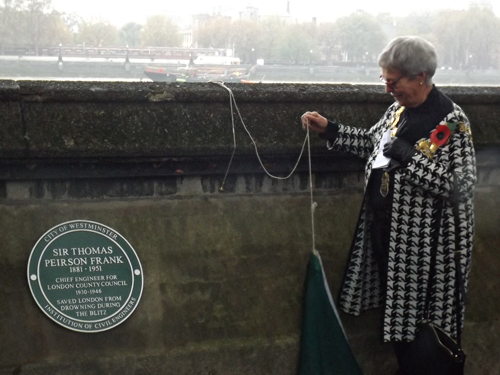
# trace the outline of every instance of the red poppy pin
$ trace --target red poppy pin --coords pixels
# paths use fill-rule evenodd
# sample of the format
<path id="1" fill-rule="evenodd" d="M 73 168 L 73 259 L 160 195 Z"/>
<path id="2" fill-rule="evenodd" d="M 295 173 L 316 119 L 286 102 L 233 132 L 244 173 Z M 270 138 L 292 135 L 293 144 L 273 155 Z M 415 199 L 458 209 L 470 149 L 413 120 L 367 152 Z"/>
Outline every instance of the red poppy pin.
<path id="1" fill-rule="evenodd" d="M 435 129 L 430 133 L 430 139 L 421 139 L 417 144 L 416 148 L 426 155 L 427 157 L 432 158 L 439 148 L 447 143 L 457 126 L 457 123 L 451 122 L 447 122 L 443 121 L 437 125 Z"/>
<path id="2" fill-rule="evenodd" d="M 442 124 L 440 124 L 431 132 L 430 137 L 431 142 L 438 147 L 445 145 L 448 141 L 451 135 L 451 131 L 448 125 Z"/>

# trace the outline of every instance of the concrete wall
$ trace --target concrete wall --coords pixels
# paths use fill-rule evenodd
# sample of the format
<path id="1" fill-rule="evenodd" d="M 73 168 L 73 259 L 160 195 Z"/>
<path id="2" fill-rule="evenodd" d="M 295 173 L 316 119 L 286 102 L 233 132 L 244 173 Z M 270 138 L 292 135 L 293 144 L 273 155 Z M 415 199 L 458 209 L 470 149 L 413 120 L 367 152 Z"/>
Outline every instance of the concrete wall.
<path id="1" fill-rule="evenodd" d="M 0 374 L 296 374 L 303 284 L 311 240 L 307 163 L 304 157 L 295 175 L 287 180 L 273 180 L 263 174 L 240 123 L 236 130 L 238 149 L 223 191 L 218 190 L 231 155 L 233 141 L 227 92 L 214 84 L 94 83 L 2 81 L 0 89 Z M 144 267 L 145 286 L 139 307 L 127 321 L 110 331 L 89 334 L 73 332 L 50 321 L 35 304 L 26 281 L 27 259 L 37 239 L 51 227 L 74 218 L 98 221 L 119 231 L 134 247 Z M 465 109 L 471 119 L 478 157 L 479 181 L 476 193 L 476 242 L 464 336 L 468 374 L 500 374 L 495 348 L 499 338 L 498 269 L 500 265 L 498 228 L 500 205 L 500 133 L 497 126 L 500 115 L 500 88 L 452 87 L 444 90 Z M 291 171 L 304 137 L 297 118 L 306 110 L 315 109 L 346 123 L 368 126 L 375 122 L 392 100 L 377 86 L 325 85 L 255 85 L 232 85 L 243 118 L 258 143 L 265 164 L 273 173 L 284 175 Z M 316 247 L 320 250 L 333 293 L 337 294 L 362 195 L 362 162 L 347 155 L 326 152 L 323 143 L 315 137 L 312 142 L 316 202 Z M 356 318 L 342 314 L 354 351 L 367 374 L 390 374 L 396 369 L 390 346 L 381 343 L 380 312 L 373 311 Z"/>

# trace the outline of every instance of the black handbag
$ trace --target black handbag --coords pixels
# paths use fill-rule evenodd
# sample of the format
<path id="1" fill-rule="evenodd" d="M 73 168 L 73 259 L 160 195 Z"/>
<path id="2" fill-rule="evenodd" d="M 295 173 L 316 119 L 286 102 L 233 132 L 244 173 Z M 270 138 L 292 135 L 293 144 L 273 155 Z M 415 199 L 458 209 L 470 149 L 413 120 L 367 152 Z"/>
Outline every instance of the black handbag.
<path id="1" fill-rule="evenodd" d="M 426 308 L 427 319 L 418 324 L 415 338 L 412 342 L 405 344 L 404 353 L 400 353 L 400 371 L 406 375 L 463 375 L 466 356 L 461 347 L 461 309 L 460 302 L 465 296 L 464 282 L 461 274 L 458 232 L 459 228 L 458 224 L 458 204 L 456 200 L 453 201 L 453 208 L 455 220 L 455 262 L 456 272 L 455 303 L 457 331 L 457 339 L 456 341 L 445 332 L 430 321 L 428 315 L 428 302 L 430 298 L 431 286 L 431 281 L 435 271 L 436 253 L 434 248 L 431 254 L 430 275 L 427 289 Z"/>
<path id="2" fill-rule="evenodd" d="M 401 364 L 400 368 L 405 375 L 463 375 L 464 371 L 465 358 L 465 354 L 458 343 L 438 327 L 429 322 L 423 322 L 418 326 L 415 340 L 407 345 L 405 349 L 405 353 L 401 356 Z"/>

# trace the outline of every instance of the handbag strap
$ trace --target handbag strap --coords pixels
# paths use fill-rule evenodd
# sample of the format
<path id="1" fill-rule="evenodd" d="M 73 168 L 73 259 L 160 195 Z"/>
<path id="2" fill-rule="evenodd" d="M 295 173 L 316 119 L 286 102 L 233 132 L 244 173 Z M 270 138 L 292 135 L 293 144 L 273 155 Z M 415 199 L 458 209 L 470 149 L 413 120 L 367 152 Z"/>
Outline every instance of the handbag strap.
<path id="1" fill-rule="evenodd" d="M 435 275 L 436 255 L 438 246 L 439 234 L 439 225 L 441 221 L 443 205 L 443 201 L 439 200 L 436 205 L 437 214 L 435 217 L 435 221 L 436 225 L 433 227 L 437 229 L 433 232 L 432 241 L 432 246 L 430 250 L 430 263 L 429 274 L 427 282 L 424 316 L 427 321 L 430 321 L 430 298 L 432 290 L 432 281 Z"/>
<path id="2" fill-rule="evenodd" d="M 461 301 L 465 302 L 465 282 L 462 274 L 461 259 L 462 250 L 460 248 L 460 240 L 459 236 L 460 230 L 459 203 L 456 180 L 455 182 L 455 191 L 452 199 L 455 230 L 455 247 L 454 251 L 455 267 L 455 308 L 457 331 L 457 340 L 458 344 L 461 344 L 462 323 L 462 310 Z"/>
<path id="3" fill-rule="evenodd" d="M 455 307 L 457 336 L 457 343 L 461 345 L 461 335 L 462 331 L 461 327 L 462 323 L 461 305 L 461 301 L 465 296 L 465 287 L 461 267 L 460 254 L 461 256 L 459 233 L 460 228 L 459 221 L 459 211 L 457 195 L 458 194 L 454 193 L 451 200 L 452 201 L 455 230 L 455 248 L 454 252 L 455 268 Z M 433 241 L 434 246 L 431 250 L 430 268 L 426 294 L 425 307 L 425 318 L 430 321 L 429 305 L 432 288 L 432 281 L 435 275 L 436 259 L 439 235 L 439 225 L 436 225 L 436 231 L 434 232 Z M 441 220 L 444 201 L 439 200 L 437 204 L 437 210 L 436 223 L 440 224 Z"/>

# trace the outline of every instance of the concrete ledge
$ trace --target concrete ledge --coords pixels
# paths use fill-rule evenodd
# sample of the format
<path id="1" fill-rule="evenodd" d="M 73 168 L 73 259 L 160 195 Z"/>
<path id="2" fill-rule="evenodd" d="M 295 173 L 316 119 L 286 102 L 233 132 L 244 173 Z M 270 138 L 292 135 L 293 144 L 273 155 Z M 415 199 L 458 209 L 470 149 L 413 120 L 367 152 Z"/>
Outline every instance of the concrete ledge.
<path id="1" fill-rule="evenodd" d="M 86 82 L 56 82 L 0 81 L 0 110 L 4 119 L 0 132 L 0 156 L 4 158 L 19 157 L 66 157 L 185 156 L 226 155 L 231 152 L 233 142 L 228 93 L 222 88 L 214 84 L 108 83 Z M 295 152 L 302 143 L 304 134 L 299 125 L 299 116 L 306 110 L 317 110 L 344 123 L 369 126 L 376 122 L 391 101 L 391 97 L 383 93 L 382 86 L 365 85 L 257 84 L 231 84 L 243 118 L 262 151 L 266 153 L 279 154 Z M 500 112 L 500 88 L 490 87 L 446 87 L 445 91 L 465 109 L 471 120 L 477 147 L 498 144 L 500 140 L 496 128 Z M 253 150 L 237 119 L 239 153 L 248 154 Z M 314 148 L 321 148 L 323 143 L 314 138 L 313 143 Z"/>

